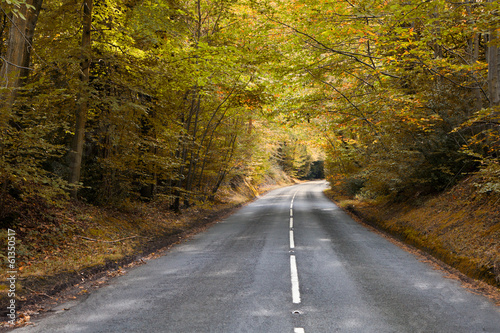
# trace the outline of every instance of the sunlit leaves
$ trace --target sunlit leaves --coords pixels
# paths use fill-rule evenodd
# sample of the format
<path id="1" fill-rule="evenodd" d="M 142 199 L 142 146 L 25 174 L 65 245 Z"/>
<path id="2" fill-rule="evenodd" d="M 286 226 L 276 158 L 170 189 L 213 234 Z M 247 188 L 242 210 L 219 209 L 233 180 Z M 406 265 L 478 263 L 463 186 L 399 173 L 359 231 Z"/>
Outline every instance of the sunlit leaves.
<path id="1" fill-rule="evenodd" d="M 459 147 L 464 143 L 464 137 L 449 132 L 468 118 L 473 110 L 486 101 L 484 51 L 478 49 L 484 42 L 479 34 L 479 26 L 490 27 L 495 19 L 487 19 L 485 13 L 492 11 L 487 3 L 452 3 L 444 1 L 365 1 L 347 2 L 327 1 L 318 3 L 305 0 L 277 2 L 274 7 L 263 11 L 267 19 L 275 24 L 275 30 L 280 36 L 280 50 L 284 60 L 281 76 L 290 86 L 285 85 L 279 90 L 285 94 L 276 102 L 274 110 L 290 121 L 303 121 L 311 115 L 325 115 L 330 124 L 324 134 L 332 165 L 337 167 L 329 170 L 366 178 L 368 185 L 385 184 L 386 190 L 395 193 L 413 183 L 438 188 L 459 170 L 464 170 L 465 157 L 460 157 Z"/>
<path id="2" fill-rule="evenodd" d="M 324 145 L 329 157 L 330 174 L 340 173 L 364 180 L 373 189 L 394 193 L 413 186 L 443 187 L 465 168 L 469 160 L 486 155 L 495 159 L 498 151 L 492 118 L 475 116 L 474 112 L 488 105 L 486 47 L 497 43 L 485 38 L 499 22 L 494 2 L 402 1 L 383 0 L 331 1 L 294 0 L 290 1 L 166 1 L 152 0 L 140 1 L 106 0 L 97 2 L 94 10 L 90 93 L 92 97 L 88 117 L 85 183 L 88 197 L 113 198 L 138 194 L 147 186 L 163 197 L 183 195 L 203 197 L 200 193 L 213 191 L 228 174 L 257 176 L 264 174 L 285 142 L 294 147 Z M 46 3 L 39 20 L 34 47 L 31 99 L 18 100 L 27 117 L 26 130 L 15 141 L 35 142 L 32 159 L 41 166 L 43 161 L 56 160 L 71 135 L 68 125 L 74 120 L 75 101 L 84 87 L 78 78 L 82 51 L 80 47 L 80 4 L 76 1 L 54 1 Z M 306 165 L 307 156 L 311 150 L 296 155 Z M 50 113 L 52 118 L 39 120 L 38 115 Z M 479 127 L 486 119 L 490 122 L 487 129 Z"/>

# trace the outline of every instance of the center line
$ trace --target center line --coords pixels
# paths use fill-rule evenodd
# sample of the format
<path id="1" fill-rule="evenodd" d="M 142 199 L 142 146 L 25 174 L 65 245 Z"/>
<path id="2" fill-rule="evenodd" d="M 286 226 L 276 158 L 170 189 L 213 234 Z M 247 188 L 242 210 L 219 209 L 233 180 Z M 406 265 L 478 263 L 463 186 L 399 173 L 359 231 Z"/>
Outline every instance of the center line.
<path id="1" fill-rule="evenodd" d="M 299 304 L 301 301 L 299 287 L 298 271 L 297 270 L 296 257 L 292 254 L 290 257 L 291 276 L 292 290 L 292 299 L 294 304 Z"/>
<path id="2" fill-rule="evenodd" d="M 294 333 L 305 333 L 305 332 L 304 328 L 294 328 Z"/>
<path id="3" fill-rule="evenodd" d="M 290 249 L 294 249 L 295 247 L 294 241 L 294 237 L 293 230 L 290 230 L 289 234 L 290 236 Z"/>
<path id="4" fill-rule="evenodd" d="M 293 227 L 293 217 L 290 217 L 290 229 L 294 228 Z"/>

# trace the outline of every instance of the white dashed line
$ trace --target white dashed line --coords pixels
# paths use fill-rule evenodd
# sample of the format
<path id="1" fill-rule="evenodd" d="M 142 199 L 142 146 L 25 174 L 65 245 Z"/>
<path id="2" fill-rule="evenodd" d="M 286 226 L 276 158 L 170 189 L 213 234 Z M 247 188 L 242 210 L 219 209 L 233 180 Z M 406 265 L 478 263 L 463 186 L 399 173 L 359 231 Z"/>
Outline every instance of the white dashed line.
<path id="1" fill-rule="evenodd" d="M 294 333 L 305 333 L 305 332 L 304 328 L 294 328 Z"/>
<path id="2" fill-rule="evenodd" d="M 298 273 L 296 259 L 295 255 L 291 255 L 290 258 L 291 280 L 292 290 L 292 300 L 294 304 L 299 304 L 301 302 Z M 298 189 L 294 194 L 291 201 L 290 206 L 290 228 L 289 232 L 290 244 L 290 249 L 295 249 L 293 226 L 294 228 L 293 209 L 293 205 L 295 197 L 298 191 Z M 294 328 L 294 333 L 305 333 L 304 328 Z M 293 253 L 293 251 L 290 252 Z"/>
<path id="3" fill-rule="evenodd" d="M 292 299 L 294 304 L 298 304 L 301 302 L 299 286 L 298 272 L 297 270 L 296 257 L 292 254 L 290 257 L 291 272 L 292 292 Z"/>

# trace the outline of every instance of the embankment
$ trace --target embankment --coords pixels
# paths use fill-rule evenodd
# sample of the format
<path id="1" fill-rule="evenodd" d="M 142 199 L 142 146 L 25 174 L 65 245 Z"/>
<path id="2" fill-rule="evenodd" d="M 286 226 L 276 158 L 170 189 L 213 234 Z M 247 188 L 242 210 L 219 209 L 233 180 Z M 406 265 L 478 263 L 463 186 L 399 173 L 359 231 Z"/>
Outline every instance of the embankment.
<path id="1" fill-rule="evenodd" d="M 471 278 L 481 280 L 497 288 L 500 286 L 500 195 L 493 193 L 479 193 L 473 177 L 463 181 L 451 189 L 441 194 L 431 197 L 417 197 L 398 203 L 379 203 L 367 200 L 360 200 L 341 195 L 339 191 L 330 190 L 325 193 L 343 208 L 359 217 L 364 222 L 390 234 L 400 240 L 430 254 L 434 257 L 457 269 L 464 274 Z"/>

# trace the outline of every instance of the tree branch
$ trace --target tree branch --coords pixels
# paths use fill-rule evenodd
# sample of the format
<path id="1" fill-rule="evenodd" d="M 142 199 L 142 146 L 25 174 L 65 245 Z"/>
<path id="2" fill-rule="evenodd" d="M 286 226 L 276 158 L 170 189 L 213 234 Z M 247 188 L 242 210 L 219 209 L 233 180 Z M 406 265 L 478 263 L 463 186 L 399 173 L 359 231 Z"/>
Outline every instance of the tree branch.
<path id="1" fill-rule="evenodd" d="M 365 121 L 373 130 L 375 134 L 375 135 L 379 136 L 380 135 L 375 125 L 367 119 L 363 112 L 359 109 L 357 105 L 353 103 L 350 99 L 337 88 L 334 85 L 315 76 L 314 75 L 310 70 L 306 69 L 306 70 L 312 77 L 321 82 L 331 87 L 332 88 L 346 100 L 354 109 L 360 113 L 361 117 L 357 116 L 362 120 Z"/>
<path id="2" fill-rule="evenodd" d="M 383 58 L 373 56 L 366 54 L 351 52 L 343 51 L 331 48 L 311 35 L 299 30 L 298 29 L 287 24 L 283 22 L 278 21 L 271 18 L 267 18 L 271 21 L 277 23 L 286 27 L 301 35 L 306 37 L 318 45 L 325 50 L 337 54 L 345 56 L 351 58 L 369 68 L 373 70 L 377 70 L 376 67 L 360 59 L 360 57 L 365 57 L 371 60 L 375 59 L 379 60 Z M 394 78 L 399 78 L 401 77 L 385 72 L 380 72 L 380 74 Z"/>
<path id="3" fill-rule="evenodd" d="M 0 59 L 6 63 L 10 65 L 20 69 L 33 70 L 33 68 L 26 67 L 15 64 L 5 59 L 4 57 L 0 56 Z"/>
<path id="4" fill-rule="evenodd" d="M 77 237 L 90 241 L 99 242 L 110 243 L 114 243 L 122 241 L 139 237 L 143 237 L 142 236 L 138 236 L 136 235 L 119 239 L 111 241 L 110 241 L 95 239 L 83 236 L 77 235 Z"/>

